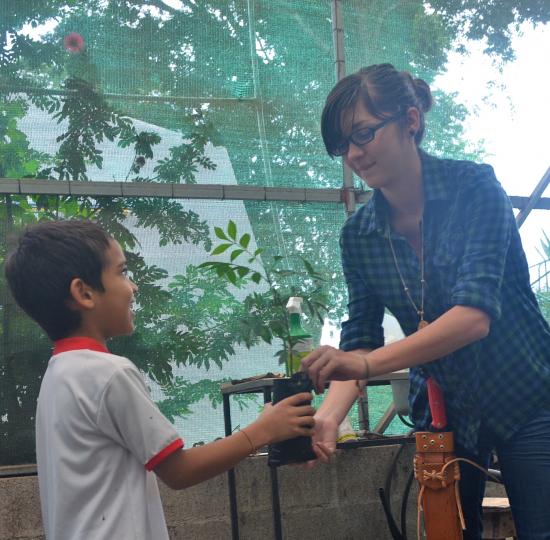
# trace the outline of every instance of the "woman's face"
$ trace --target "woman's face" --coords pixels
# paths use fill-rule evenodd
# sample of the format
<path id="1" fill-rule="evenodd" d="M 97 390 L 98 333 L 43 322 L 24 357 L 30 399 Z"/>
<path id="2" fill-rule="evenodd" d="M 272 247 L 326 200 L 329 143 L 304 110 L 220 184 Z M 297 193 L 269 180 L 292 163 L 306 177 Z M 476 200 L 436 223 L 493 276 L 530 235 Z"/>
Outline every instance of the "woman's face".
<path id="1" fill-rule="evenodd" d="M 403 171 L 406 167 L 407 156 L 411 146 L 415 148 L 414 138 L 408 133 L 408 129 L 403 127 L 403 116 L 377 129 L 372 140 L 365 144 L 359 145 L 349 140 L 349 148 L 344 155 L 344 159 L 348 166 L 371 188 L 379 188 L 389 187 L 403 176 Z M 381 119 L 374 116 L 366 109 L 360 99 L 354 108 L 344 113 L 342 121 L 342 131 L 346 137 L 366 128 L 374 128 L 381 123 Z M 406 122 L 411 123 L 408 117 Z"/>

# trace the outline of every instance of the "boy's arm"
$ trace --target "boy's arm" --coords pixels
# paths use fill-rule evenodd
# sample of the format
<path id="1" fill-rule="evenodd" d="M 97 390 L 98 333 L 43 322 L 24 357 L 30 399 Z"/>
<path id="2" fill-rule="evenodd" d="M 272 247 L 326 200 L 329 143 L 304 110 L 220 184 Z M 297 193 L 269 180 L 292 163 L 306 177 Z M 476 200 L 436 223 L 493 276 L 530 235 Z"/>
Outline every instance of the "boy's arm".
<path id="1" fill-rule="evenodd" d="M 207 480 L 232 468 L 252 452 L 251 445 L 243 431 L 253 440 L 259 441 L 258 448 L 268 443 L 267 435 L 256 434 L 252 424 L 242 431 L 236 432 L 230 436 L 205 445 L 191 448 L 187 450 L 178 450 L 174 452 L 154 468 L 154 473 L 168 486 L 173 489 L 183 489 Z"/>
<path id="2" fill-rule="evenodd" d="M 300 393 L 285 399 L 273 406 L 269 403 L 260 417 L 246 428 L 223 439 L 187 450 L 178 450 L 172 453 L 153 469 L 163 482 L 173 489 L 182 489 L 202 482 L 230 469 L 255 450 L 268 444 L 299 436 L 313 436 L 313 417 L 314 409 L 309 405 L 300 405 L 312 398 L 311 393 Z"/>

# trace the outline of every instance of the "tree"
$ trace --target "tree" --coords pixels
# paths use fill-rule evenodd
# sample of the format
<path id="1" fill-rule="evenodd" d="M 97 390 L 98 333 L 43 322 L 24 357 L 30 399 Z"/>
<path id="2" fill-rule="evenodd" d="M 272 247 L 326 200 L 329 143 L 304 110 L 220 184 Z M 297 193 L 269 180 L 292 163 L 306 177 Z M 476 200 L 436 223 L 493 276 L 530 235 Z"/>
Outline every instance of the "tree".
<path id="1" fill-rule="evenodd" d="M 488 53 L 505 60 L 513 60 L 513 51 L 511 45 L 512 32 L 518 30 L 522 23 L 528 22 L 532 24 L 547 23 L 550 19 L 550 4 L 544 0 L 506 0 L 481 2 L 477 0 L 431 0 L 429 4 L 452 31 L 455 36 L 479 41 L 486 40 Z"/>
<path id="2" fill-rule="evenodd" d="M 281 0 L 240 0 L 182 1 L 178 10 L 159 0 L 85 0 L 38 0 L 4 3 L 0 19 L 0 91 L 4 99 L 0 107 L 0 177 L 88 180 L 90 166 L 103 167 L 102 142 L 106 140 L 132 150 L 133 158 L 120 182 L 194 182 L 197 169 L 217 166 L 205 154 L 206 143 L 225 146 L 239 184 L 303 187 L 341 187 L 340 162 L 328 160 L 323 150 L 318 125 L 325 96 L 334 82 L 330 3 Z M 112 349 L 135 358 L 152 379 L 170 386 L 174 361 L 202 366 L 221 365 L 231 356 L 234 344 L 243 343 L 243 328 L 235 323 L 246 315 L 227 287 L 215 285 L 192 266 L 168 283 L 167 270 L 149 265 L 130 225 L 154 230 L 160 245 L 188 242 L 211 250 L 208 224 L 173 200 L 149 198 L 57 197 L 52 196 L 7 196 L 0 210 L 3 261 L 11 234 L 32 221 L 69 216 L 95 217 L 122 243 L 141 292 L 136 335 L 119 340 Z M 508 21 L 547 21 L 550 17 L 545 1 L 525 2 L 499 13 L 495 3 L 434 1 L 428 6 L 419 0 L 400 2 L 375 1 L 344 4 L 346 57 L 350 71 L 364 64 L 389 61 L 430 81 L 444 69 L 448 51 L 461 36 L 478 37 L 489 31 L 494 50 L 505 58 Z M 290 269 L 294 254 L 316 262 L 315 271 L 330 278 L 325 288 L 332 318 L 339 320 L 344 311 L 345 291 L 340 275 L 337 231 L 345 218 L 342 206 L 247 201 L 246 207 L 256 240 L 264 249 L 262 260 L 282 255 Z M 3 321 L 0 394 L 1 449 L 15 437 L 15 421 L 31 432 L 34 403 L 48 343 L 12 305 L 1 277 L 0 288 Z M 468 111 L 454 103 L 453 96 L 440 93 L 427 133 L 426 149 L 457 157 L 472 157 L 464 145 L 462 123 Z M 67 127 L 50 155 L 35 153 L 17 123 L 31 103 Z M 183 379 L 169 391 L 178 396 L 181 413 L 188 411 L 190 404 L 207 395 L 213 398 L 211 378 L 192 385 Z M 157 133 L 137 127 L 140 120 L 181 133 L 181 142 L 158 159 L 163 142 Z M 171 415 L 177 413 L 176 399 L 165 404 Z M 143 173 L 153 161 L 156 166 L 151 174 Z M 35 342 L 32 352 L 22 346 Z"/>

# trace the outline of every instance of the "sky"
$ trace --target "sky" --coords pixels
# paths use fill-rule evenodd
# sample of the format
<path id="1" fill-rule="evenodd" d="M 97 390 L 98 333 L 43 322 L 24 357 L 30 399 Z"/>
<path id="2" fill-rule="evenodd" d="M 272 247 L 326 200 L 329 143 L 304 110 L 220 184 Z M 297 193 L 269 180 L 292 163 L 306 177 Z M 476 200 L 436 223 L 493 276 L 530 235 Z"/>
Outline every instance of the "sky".
<path id="1" fill-rule="evenodd" d="M 457 100 L 465 105 L 470 113 L 464 125 L 466 135 L 472 141 L 483 141 L 483 147 L 487 153 L 486 161 L 494 167 L 497 177 L 509 195 L 529 196 L 550 166 L 550 138 L 548 132 L 550 124 L 550 71 L 547 66 L 550 55 L 550 24 L 534 26 L 530 24 L 523 24 L 519 32 L 513 32 L 512 44 L 516 59 L 507 63 L 496 65 L 484 51 L 484 42 L 466 42 L 467 55 L 450 52 L 448 57 L 447 70 L 435 79 L 434 86 L 447 92 L 457 92 Z M 550 237 L 550 211 L 533 211 L 520 230 L 529 263 L 534 264 L 542 259 L 538 252 L 544 229 Z M 550 197 L 550 185 L 542 196 Z"/>

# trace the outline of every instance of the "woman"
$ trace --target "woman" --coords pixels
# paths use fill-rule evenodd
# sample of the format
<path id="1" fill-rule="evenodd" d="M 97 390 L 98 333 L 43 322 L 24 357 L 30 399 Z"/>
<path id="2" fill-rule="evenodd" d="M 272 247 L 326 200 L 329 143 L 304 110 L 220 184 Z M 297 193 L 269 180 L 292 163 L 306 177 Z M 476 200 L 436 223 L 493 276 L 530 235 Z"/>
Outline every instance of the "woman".
<path id="1" fill-rule="evenodd" d="M 324 345 L 301 362 L 320 392 L 328 379 L 334 381 L 316 416 L 315 448 L 321 460 L 334 451 L 337 428 L 357 396 L 357 381 L 410 367 L 410 414 L 418 430 L 428 430 L 431 419 L 427 402 L 426 379 L 433 376 L 445 395 L 449 426 L 454 432 L 458 455 L 487 466 L 491 449 L 496 450 L 520 539 L 550 539 L 550 328 L 541 314 L 529 283 L 528 267 L 508 197 L 496 179 L 492 167 L 466 161 L 440 160 L 418 149 L 424 133 L 424 115 L 433 105 L 428 84 L 386 64 L 366 67 L 340 81 L 329 94 L 322 116 L 323 141 L 330 156 L 342 156 L 351 169 L 374 191 L 373 197 L 345 223 L 341 235 L 342 262 L 349 295 L 349 319 L 343 323 L 339 350 Z M 461 465 L 461 496 L 467 527 L 465 538 L 481 538 L 481 507 L 486 477 L 471 465 Z M 385 307 L 396 317 L 407 337 L 384 347 L 382 323 Z"/>

